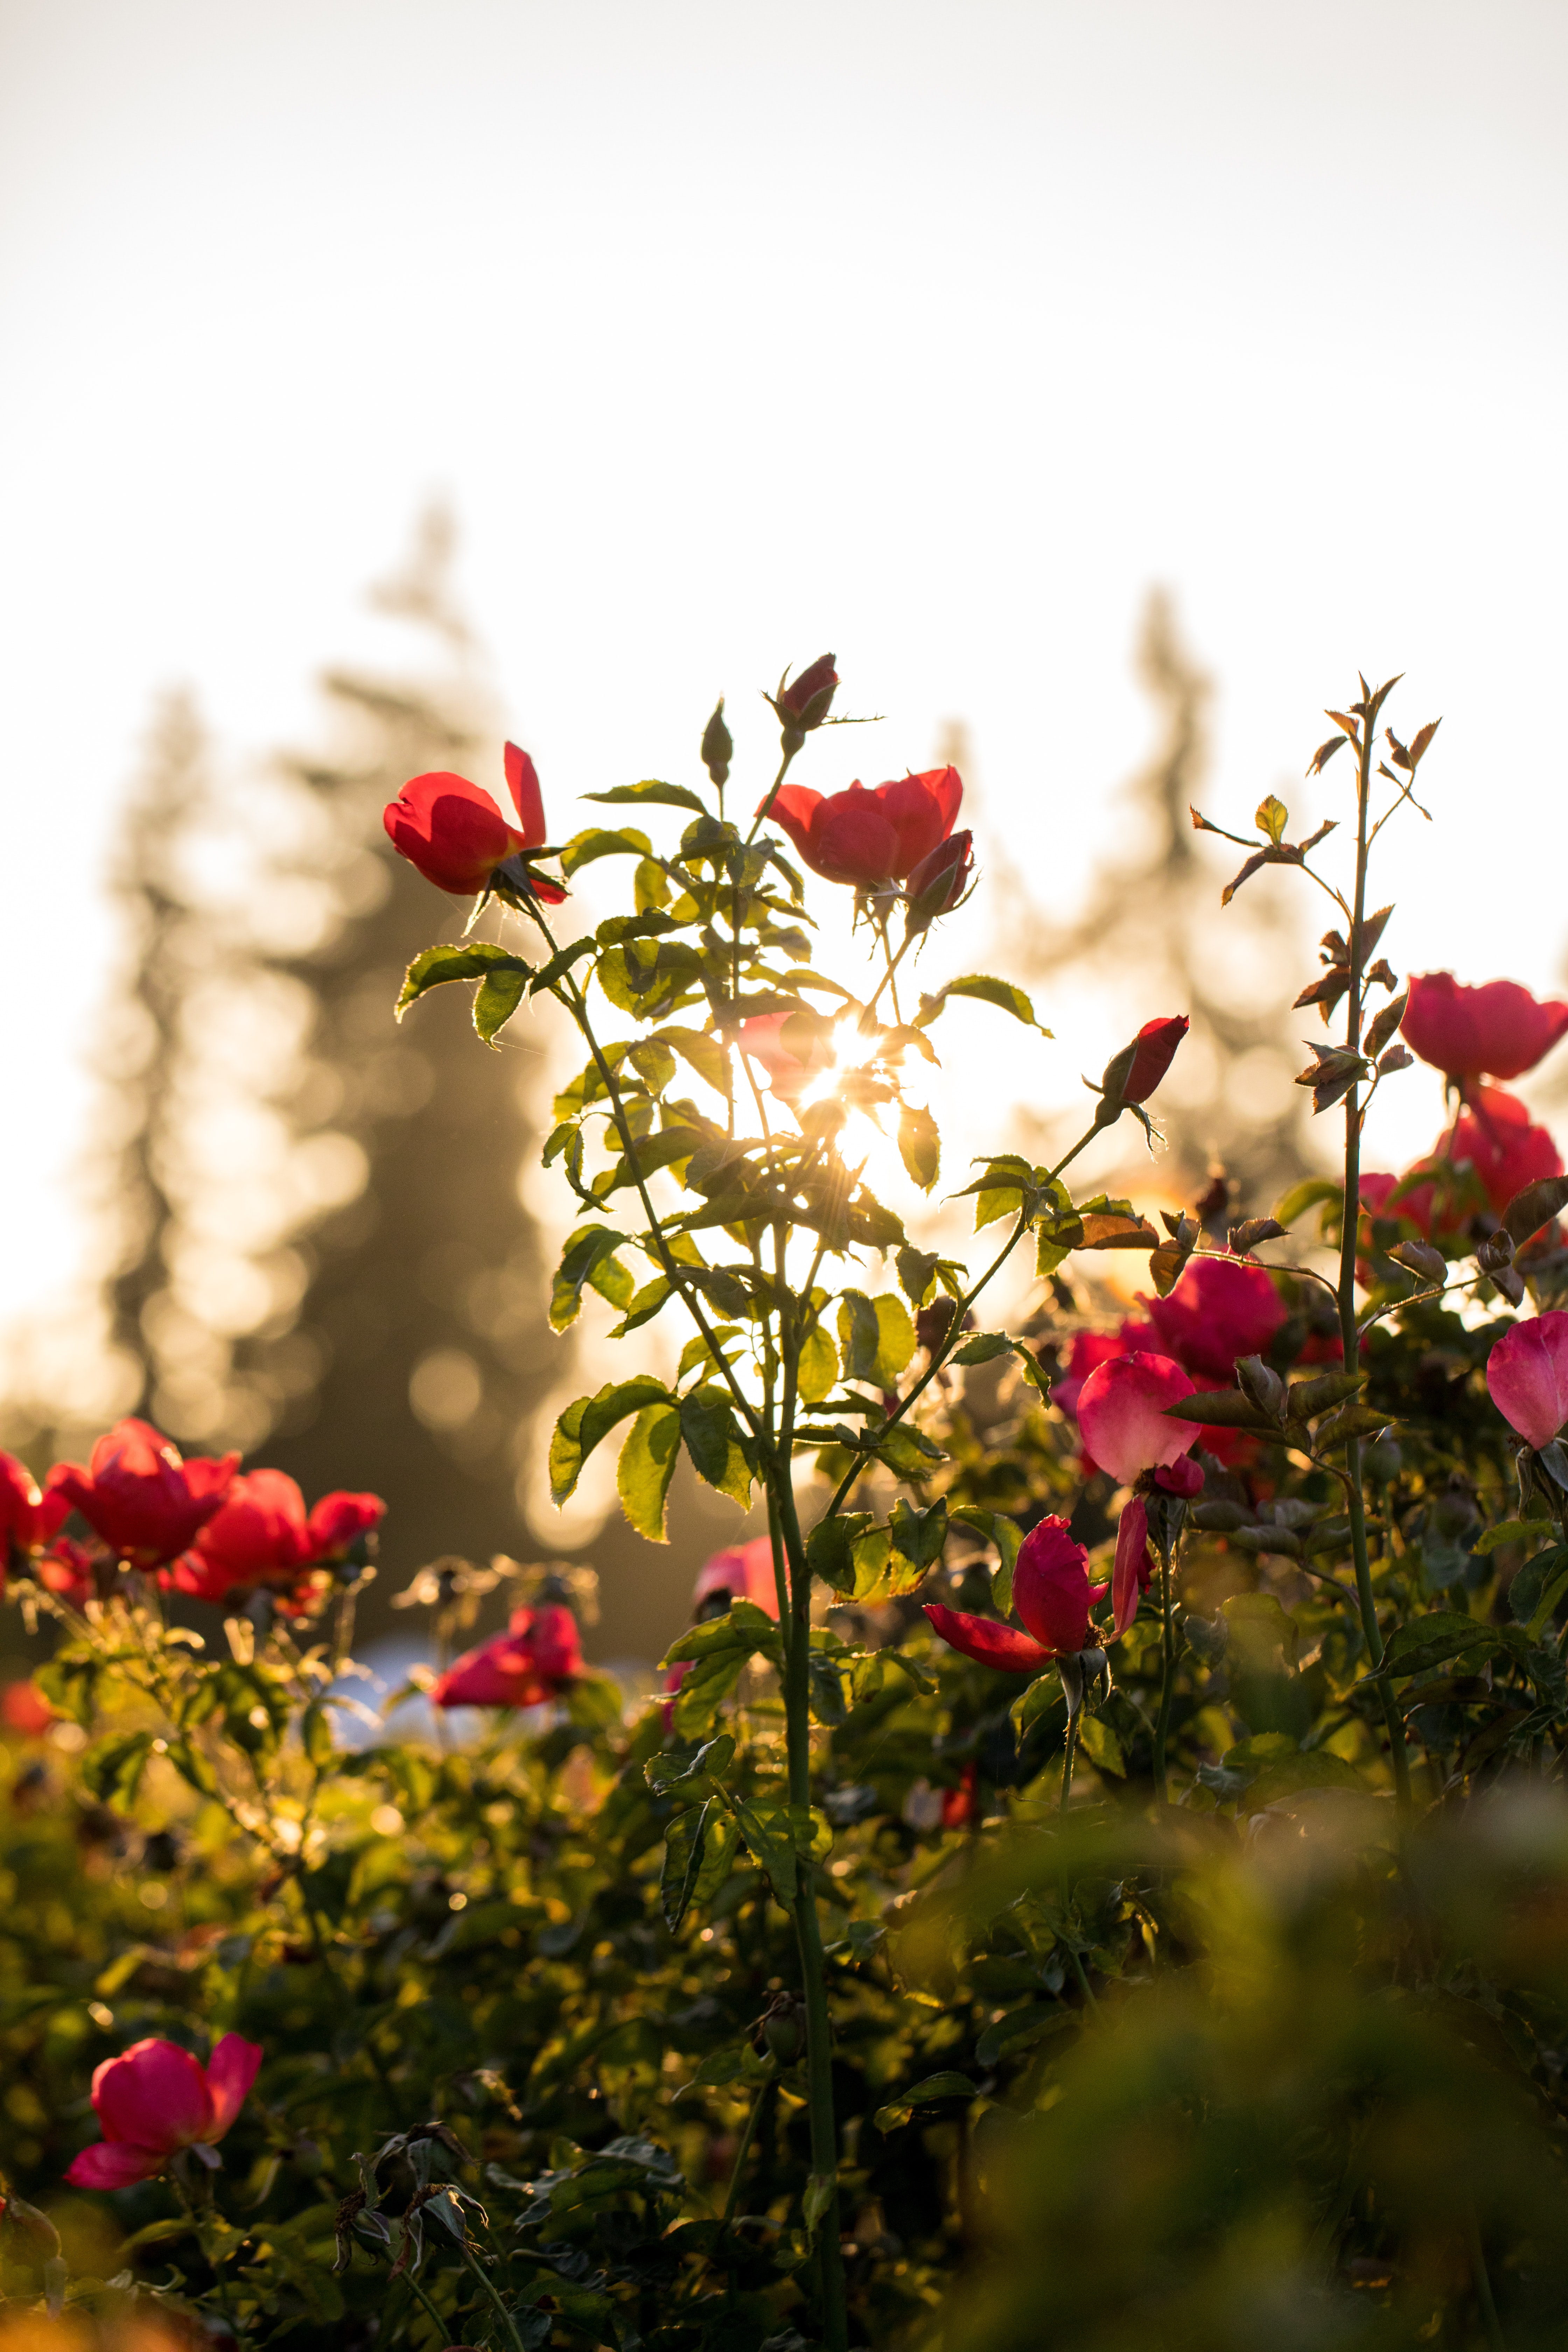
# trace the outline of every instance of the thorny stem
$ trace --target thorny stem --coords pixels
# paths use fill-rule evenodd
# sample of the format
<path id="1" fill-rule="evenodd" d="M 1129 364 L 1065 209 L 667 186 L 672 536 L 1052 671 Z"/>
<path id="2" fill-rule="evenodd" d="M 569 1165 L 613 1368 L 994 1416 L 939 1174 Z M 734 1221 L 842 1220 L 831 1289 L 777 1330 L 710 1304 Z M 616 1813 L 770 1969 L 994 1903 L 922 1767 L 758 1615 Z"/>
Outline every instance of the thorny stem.
<path id="1" fill-rule="evenodd" d="M 1474 2288 L 1490 2352 L 1505 2352 L 1505 2340 L 1496 2306 L 1484 2252 L 1477 2211 L 1472 2202 L 1468 2210 L 1468 2229 Z"/>
<path id="2" fill-rule="evenodd" d="M 1347 1374 L 1357 1368 L 1360 1339 L 1355 1304 L 1356 1244 L 1359 1227 L 1359 1168 L 1362 1118 L 1359 1084 L 1352 1082 L 1345 1096 L 1344 1189 L 1338 1295 L 1343 1364 Z M 1360 1049 L 1363 1014 L 1363 940 L 1369 843 L 1367 822 L 1373 767 L 1374 715 L 1368 697 L 1358 745 L 1357 824 L 1354 902 L 1349 945 L 1350 964 L 1346 1045 L 1352 1053 Z M 1359 1437 L 1351 1437 L 1346 1443 L 1346 1483 L 1358 1603 L 1370 1660 L 1374 1672 L 1383 1664 L 1384 1649 L 1371 1580 Z M 1409 1769 L 1403 1727 L 1386 1677 L 1378 1685 L 1401 1811 L 1408 1815 L 1411 1801 Z"/>

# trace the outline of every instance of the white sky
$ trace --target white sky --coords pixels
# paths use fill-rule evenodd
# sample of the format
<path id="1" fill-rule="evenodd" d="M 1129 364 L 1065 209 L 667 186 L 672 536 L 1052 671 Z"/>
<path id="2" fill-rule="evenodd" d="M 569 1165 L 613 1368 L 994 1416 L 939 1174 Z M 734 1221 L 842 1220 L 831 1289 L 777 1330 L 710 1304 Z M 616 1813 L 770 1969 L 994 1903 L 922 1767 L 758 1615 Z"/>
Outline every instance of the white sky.
<path id="1" fill-rule="evenodd" d="M 95 877 L 153 691 L 188 679 L 233 751 L 310 731 L 312 669 L 364 641 L 358 599 L 431 489 L 448 494 L 465 528 L 464 593 L 551 797 L 684 767 L 717 689 L 759 762 L 773 740 L 752 688 L 833 646 L 847 708 L 890 713 L 886 728 L 830 738 L 805 772 L 820 786 L 925 764 L 948 715 L 972 726 L 990 859 L 1016 861 L 1045 904 L 1070 898 L 1147 737 L 1129 647 L 1146 585 L 1165 581 L 1220 691 L 1213 814 L 1239 829 L 1270 786 L 1305 811 L 1343 785 L 1289 789 L 1355 668 L 1410 673 L 1403 718 L 1447 717 L 1427 775 L 1439 825 L 1404 835 L 1388 950 L 1400 966 L 1554 982 L 1561 958 L 1564 276 L 1568 16 L 1556 0 L 1316 0 L 1311 8 L 1244 0 L 799 0 L 789 7 L 676 0 L 0 0 L 0 596 L 7 1118 L 0 1314 L 38 1299 L 71 1264 L 68 1167 L 90 1100 L 79 1065 L 108 949 Z M 1116 1041 L 1053 1024 L 1063 1042 L 1037 1083 L 1062 1101 Z M 1423 1075 L 1389 1115 L 1387 1160 L 1428 1139 L 1436 1095 Z"/>

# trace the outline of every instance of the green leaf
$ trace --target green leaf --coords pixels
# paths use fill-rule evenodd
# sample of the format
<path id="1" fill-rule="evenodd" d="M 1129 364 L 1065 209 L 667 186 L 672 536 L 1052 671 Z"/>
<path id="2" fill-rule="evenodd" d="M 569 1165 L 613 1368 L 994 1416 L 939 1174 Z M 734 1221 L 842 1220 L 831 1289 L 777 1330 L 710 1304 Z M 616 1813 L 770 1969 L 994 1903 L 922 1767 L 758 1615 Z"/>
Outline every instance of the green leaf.
<path id="1" fill-rule="evenodd" d="M 1269 794 L 1259 803 L 1255 814 L 1255 823 L 1273 845 L 1278 845 L 1282 839 L 1289 821 L 1289 810 L 1274 794 Z"/>
<path id="2" fill-rule="evenodd" d="M 643 1769 L 647 1787 L 657 1795 L 685 1804 L 697 1803 L 716 1794 L 734 1758 L 736 1742 L 732 1734 L 722 1733 L 704 1744 L 690 1759 L 659 1753 L 647 1760 Z"/>
<path id="3" fill-rule="evenodd" d="M 1387 1642 L 1380 1675 L 1402 1676 L 1416 1673 L 1452 1657 L 1478 1650 L 1496 1654 L 1505 1646 L 1496 1630 L 1460 1612 L 1438 1610 L 1413 1619 L 1397 1628 Z"/>
<path id="4" fill-rule="evenodd" d="M 805 1339 L 799 1350 L 797 1371 L 797 1392 L 801 1402 L 808 1405 L 816 1403 L 830 1394 L 838 1378 L 838 1356 L 832 1339 L 819 1325 Z"/>
<path id="5" fill-rule="evenodd" d="M 606 856 L 629 855 L 646 857 L 651 854 L 651 843 L 647 835 L 636 829 L 628 828 L 615 831 L 590 828 L 574 835 L 561 849 L 561 862 L 563 874 L 569 877 L 587 864 Z"/>
<path id="6" fill-rule="evenodd" d="M 672 1933 L 678 1929 L 691 1901 L 702 1861 L 705 1832 L 713 1799 L 704 1805 L 678 1813 L 667 1826 L 663 1864 L 660 1878 L 661 1906 L 667 1926 Z"/>
<path id="7" fill-rule="evenodd" d="M 1005 2057 L 1010 2058 L 1046 2037 L 1076 2023 L 1074 2011 L 1055 2001 L 1032 2003 L 997 2020 L 981 2036 L 975 2045 L 975 2060 L 981 2066 L 990 2068 Z"/>
<path id="8" fill-rule="evenodd" d="M 911 2105 L 933 2103 L 956 2097 L 970 2098 L 976 2095 L 976 2086 L 968 2076 L 955 2070 L 943 2070 L 924 2078 L 902 2094 L 903 2101 Z"/>
<path id="9" fill-rule="evenodd" d="M 782 1906 L 787 1909 L 794 1902 L 797 1887 L 796 1857 L 794 1832 L 787 1807 L 776 1804 L 742 1802 L 737 1809 L 738 1827 L 752 1857 L 764 1871 Z"/>
<path id="10" fill-rule="evenodd" d="M 656 1041 L 662 1041 L 685 1060 L 700 1077 L 716 1092 L 725 1094 L 728 1073 L 728 1057 L 721 1040 L 714 1034 L 678 1026 L 661 1028 L 654 1034 Z"/>
<path id="11" fill-rule="evenodd" d="M 665 1522 L 666 1499 L 680 1447 L 681 1414 L 672 1403 L 649 1404 L 638 1413 L 621 1452 L 617 1467 L 617 1488 L 625 1516 L 634 1529 L 654 1543 L 668 1541 Z"/>
<path id="12" fill-rule="evenodd" d="M 1013 1352 L 1015 1343 L 1005 1333 L 980 1333 L 973 1336 L 957 1349 L 950 1360 L 954 1364 L 965 1367 L 979 1366 Z"/>
<path id="13" fill-rule="evenodd" d="M 927 1304 L 932 1294 L 940 1258 L 937 1253 L 925 1253 L 907 1244 L 897 1252 L 896 1265 L 899 1280 L 908 1298 L 917 1308 Z"/>
<path id="14" fill-rule="evenodd" d="M 1312 1206 L 1332 1202 L 1342 1216 L 1343 1186 L 1327 1178 L 1310 1178 L 1302 1181 L 1289 1190 L 1272 1212 L 1276 1221 L 1288 1227 Z"/>
<path id="15" fill-rule="evenodd" d="M 995 1546 L 1000 1560 L 993 1578 L 993 1592 L 998 1612 L 1005 1616 L 1012 1606 L 1012 1576 L 1024 1535 L 1015 1519 L 1005 1513 L 990 1511 L 983 1507 L 965 1504 L 951 1513 L 952 1523 L 968 1526 Z"/>
<path id="16" fill-rule="evenodd" d="M 1479 1536 L 1471 1549 L 1476 1557 L 1485 1557 L 1504 1545 L 1528 1542 L 1551 1532 L 1552 1524 L 1549 1520 L 1522 1519 L 1513 1518 L 1491 1527 Z"/>
<path id="17" fill-rule="evenodd" d="M 891 1514 L 889 1531 L 891 1546 L 917 1570 L 917 1581 L 940 1561 L 948 1533 L 948 1514 L 945 1500 L 940 1498 L 924 1511 L 914 1510 L 906 1498 L 899 1497 Z"/>
<path id="18" fill-rule="evenodd" d="M 913 1356 L 917 1343 L 915 1328 L 905 1305 L 895 1294 L 882 1294 L 873 1301 L 856 1290 L 842 1293 L 837 1322 L 846 1378 L 890 1390 Z"/>
<path id="19" fill-rule="evenodd" d="M 530 991 L 531 996 L 552 991 L 575 962 L 595 950 L 596 944 L 593 935 L 584 935 L 559 950 L 534 976 Z"/>
<path id="20" fill-rule="evenodd" d="M 1047 1037 L 1053 1034 L 1037 1022 L 1030 998 L 1021 988 L 991 975 L 971 974 L 949 982 L 935 999 L 922 998 L 917 1025 L 926 1027 L 939 1015 L 947 999 L 955 996 L 973 999 L 991 1003 Z"/>
<path id="21" fill-rule="evenodd" d="M 905 1103 L 900 1108 L 898 1129 L 898 1147 L 904 1168 L 912 1181 L 923 1191 L 929 1192 L 936 1182 L 940 1170 L 941 1140 L 938 1126 L 930 1109 Z"/>
<path id="22" fill-rule="evenodd" d="M 877 1457 L 901 1480 L 925 1480 L 946 1457 L 939 1446 L 903 1421 L 875 1435 L 871 1443 Z"/>
<path id="23" fill-rule="evenodd" d="M 674 1079 L 676 1073 L 676 1058 L 668 1043 L 655 1036 L 633 1044 L 627 1057 L 654 1097 L 661 1095 Z"/>
<path id="24" fill-rule="evenodd" d="M 1560 1544 L 1549 1548 L 1525 1563 L 1511 1580 L 1508 1594 L 1510 1609 L 1516 1621 L 1528 1624 L 1533 1637 L 1538 1637 L 1555 1607 L 1568 1580 L 1568 1548 Z"/>
<path id="25" fill-rule="evenodd" d="M 511 952 L 491 942 L 474 941 L 434 945 L 421 951 L 409 965 L 394 1012 L 400 1021 L 409 1006 L 433 987 L 456 981 L 481 978 L 493 971 L 516 972 L 522 976 L 518 988 L 531 975 L 533 968 Z"/>
<path id="26" fill-rule="evenodd" d="M 1085 1714 L 1080 1718 L 1079 1737 L 1080 1745 L 1098 1769 L 1121 1778 L 1126 1776 L 1127 1766 L 1121 1742 L 1115 1731 L 1100 1717 Z"/>
<path id="27" fill-rule="evenodd" d="M 493 1046 L 498 1033 L 517 1010 L 531 975 L 531 968 L 519 962 L 513 969 L 493 969 L 486 974 L 474 996 L 472 1015 L 475 1030 L 481 1042 Z"/>
<path id="28" fill-rule="evenodd" d="M 549 1317 L 551 1328 L 558 1332 L 569 1327 L 580 1313 L 583 1289 L 590 1284 L 623 1308 L 630 1303 L 634 1287 L 629 1273 L 616 1262 L 614 1274 L 608 1271 L 616 1251 L 627 1239 L 622 1233 L 598 1223 L 577 1229 L 568 1239 L 552 1283 Z"/>
<path id="29" fill-rule="evenodd" d="M 726 1811 L 716 1807 L 710 1812 L 704 1833 L 700 1864 L 690 1888 L 689 1902 L 693 1907 L 702 1908 L 710 1905 L 727 1878 L 740 1848 L 739 1832 L 734 1819 Z"/>
<path id="30" fill-rule="evenodd" d="M 78 1769 L 88 1791 L 100 1801 L 127 1811 L 132 1804 L 153 1747 L 153 1733 L 146 1730 L 109 1736 L 97 1741 L 83 1753 Z"/>
<path id="31" fill-rule="evenodd" d="M 626 1381 L 607 1384 L 593 1396 L 579 1398 L 566 1407 L 557 1422 L 551 1444 L 549 1461 L 552 1497 L 559 1506 L 574 1492 L 584 1462 L 605 1435 L 627 1415 L 659 1402 L 673 1402 L 664 1383 L 649 1376 L 637 1376 Z"/>
<path id="32" fill-rule="evenodd" d="M 680 1434 L 700 1477 L 744 1508 L 749 1508 L 753 1477 L 741 1439 L 733 1412 L 725 1398 L 693 1391 L 680 1402 L 679 1415 Z"/>
<path id="33" fill-rule="evenodd" d="M 586 801 L 603 803 L 631 803 L 668 805 L 688 809 L 701 814 L 708 814 L 703 801 L 689 789 L 654 779 L 647 779 L 633 784 L 619 786 L 602 792 L 584 793 L 580 796 Z"/>

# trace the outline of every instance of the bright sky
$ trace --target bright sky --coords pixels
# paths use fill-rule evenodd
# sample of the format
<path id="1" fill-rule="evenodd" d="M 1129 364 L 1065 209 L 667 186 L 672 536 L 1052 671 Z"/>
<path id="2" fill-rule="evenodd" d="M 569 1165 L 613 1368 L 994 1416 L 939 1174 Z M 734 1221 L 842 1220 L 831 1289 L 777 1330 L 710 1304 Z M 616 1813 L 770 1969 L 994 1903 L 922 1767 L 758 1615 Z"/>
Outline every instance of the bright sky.
<path id="1" fill-rule="evenodd" d="M 1310 814 L 1343 785 L 1289 788 L 1356 668 L 1410 673 L 1404 719 L 1447 719 L 1427 773 L 1438 826 L 1409 828 L 1389 878 L 1396 963 L 1552 982 L 1562 956 L 1564 268 L 1568 18 L 1557 0 L 1319 0 L 1309 9 L 1239 0 L 0 0 L 0 646 L 4 654 L 7 1122 L 0 1315 L 39 1298 L 69 1268 L 76 1228 L 63 1180 L 90 1102 L 79 1065 L 108 951 L 95 877 L 153 691 L 188 679 L 233 754 L 312 730 L 311 671 L 364 641 L 358 599 L 432 489 L 450 496 L 466 533 L 462 587 L 550 797 L 684 768 L 718 689 L 759 764 L 773 739 L 752 689 L 832 646 L 849 708 L 891 714 L 885 728 L 832 737 L 805 772 L 819 785 L 926 764 L 945 718 L 971 726 L 987 850 L 1060 906 L 1115 821 L 1109 792 L 1143 755 L 1147 719 L 1128 658 L 1142 596 L 1163 580 L 1220 690 L 1212 813 L 1241 830 L 1267 788 Z M 1065 1101 L 1117 1041 L 1055 1025 L 1062 1045 L 1007 1080 Z M 1436 1096 L 1419 1077 L 1389 1118 L 1405 1153 L 1429 1138 Z"/>

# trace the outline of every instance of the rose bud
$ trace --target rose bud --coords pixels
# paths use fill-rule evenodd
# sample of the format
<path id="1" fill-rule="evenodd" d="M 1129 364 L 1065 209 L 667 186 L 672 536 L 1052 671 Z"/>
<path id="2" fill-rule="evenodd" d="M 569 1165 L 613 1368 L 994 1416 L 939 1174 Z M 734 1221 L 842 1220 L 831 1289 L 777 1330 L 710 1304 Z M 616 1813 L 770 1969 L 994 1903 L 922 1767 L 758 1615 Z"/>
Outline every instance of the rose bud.
<path id="1" fill-rule="evenodd" d="M 384 825 L 396 850 L 428 881 L 456 896 L 472 896 L 489 887 L 498 868 L 511 868 L 506 877 L 546 903 L 559 904 L 566 895 L 563 886 L 534 875 L 527 864 L 527 852 L 542 846 L 547 838 L 539 779 L 531 757 L 510 741 L 505 747 L 504 771 L 521 829 L 512 826 L 488 791 L 450 772 L 430 772 L 413 778 L 384 813 Z"/>
<path id="2" fill-rule="evenodd" d="M 229 2131 L 254 2082 L 264 2053 L 261 2047 L 230 2032 L 219 2041 L 205 2069 L 183 2047 L 159 2038 L 143 2039 L 97 2069 L 92 2078 L 91 2101 L 104 2137 L 79 2154 L 64 2177 L 72 2186 L 117 2189 L 157 2176 L 184 2147 L 210 2149 Z"/>
<path id="3" fill-rule="evenodd" d="M 801 749 L 806 733 L 821 726 L 828 715 L 838 682 L 834 654 L 822 655 L 793 681 L 782 680 L 776 697 L 768 698 L 781 721 L 784 747 L 792 753 Z"/>
<path id="4" fill-rule="evenodd" d="M 1490 1350 L 1486 1368 L 1487 1383 L 1494 1404 L 1519 1434 L 1538 1450 L 1552 1443 L 1568 1419 L 1568 1312 L 1549 1310 L 1506 1331 Z"/>
<path id="5" fill-rule="evenodd" d="M 701 740 L 700 756 L 714 785 L 722 786 L 728 778 L 733 748 L 732 739 L 723 717 L 724 698 L 721 697 L 707 724 Z"/>
<path id="6" fill-rule="evenodd" d="M 1123 1107 L 1141 1105 L 1163 1080 L 1190 1024 L 1188 1016 L 1170 1016 L 1149 1021 L 1140 1029 L 1133 1040 L 1112 1058 L 1102 1074 L 1101 1087 L 1103 1097 L 1100 1123 L 1109 1123 Z"/>
<path id="7" fill-rule="evenodd" d="M 1459 983 L 1447 971 L 1412 977 L 1401 1028 L 1405 1040 L 1418 1056 L 1457 1081 L 1488 1076 L 1503 1080 L 1517 1078 L 1535 1067 L 1568 1030 L 1568 1004 L 1557 1000 L 1540 1002 L 1524 987 L 1505 980 L 1472 988 Z"/>
<path id="8" fill-rule="evenodd" d="M 906 933 L 911 935 L 924 931 L 932 920 L 956 908 L 967 892 L 973 869 L 973 835 L 966 830 L 950 835 L 916 866 L 907 881 Z"/>

